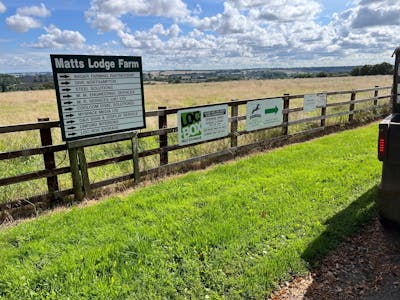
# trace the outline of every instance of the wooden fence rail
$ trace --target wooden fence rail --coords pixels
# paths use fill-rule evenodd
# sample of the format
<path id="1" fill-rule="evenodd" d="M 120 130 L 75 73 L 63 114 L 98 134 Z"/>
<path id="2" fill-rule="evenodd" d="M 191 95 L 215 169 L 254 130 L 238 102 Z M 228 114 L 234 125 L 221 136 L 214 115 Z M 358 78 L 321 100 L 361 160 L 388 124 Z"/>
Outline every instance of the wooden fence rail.
<path id="1" fill-rule="evenodd" d="M 226 137 L 185 145 L 173 144 L 169 134 L 175 134 L 178 130 L 177 126 L 168 127 L 168 117 L 172 116 L 176 117 L 178 110 L 185 109 L 201 108 L 211 105 L 201 105 L 192 107 L 170 108 L 159 106 L 157 110 L 146 112 L 146 118 L 158 118 L 158 129 L 144 131 L 137 133 L 137 140 L 152 137 L 158 137 L 158 148 L 146 149 L 137 152 L 137 158 L 143 158 L 154 155 L 159 155 L 158 166 L 140 171 L 136 160 L 133 173 L 90 183 L 88 177 L 83 193 L 109 185 L 150 175 L 157 176 L 178 168 L 184 168 L 199 162 L 210 161 L 221 158 L 228 159 L 274 142 L 283 140 L 293 136 L 322 132 L 327 129 L 327 120 L 337 118 L 329 126 L 352 123 L 356 120 L 357 114 L 369 112 L 374 118 L 382 116 L 375 113 L 380 109 L 388 108 L 391 96 L 391 87 L 381 87 L 375 86 L 374 88 L 355 90 L 327 92 L 328 100 L 326 106 L 321 108 L 319 113 L 306 117 L 294 115 L 303 112 L 303 108 L 299 100 L 303 99 L 305 95 L 294 95 L 286 94 L 282 96 L 257 99 L 233 100 L 217 104 L 227 104 L 230 108 L 230 132 Z M 41 146 L 5 152 L 0 153 L 0 161 L 8 160 L 36 155 L 42 155 L 45 169 L 2 178 L 0 173 L 0 187 L 23 182 L 45 178 L 47 183 L 47 193 L 43 195 L 37 195 L 24 199 L 8 199 L 0 205 L 0 223 L 8 218 L 21 208 L 27 206 L 36 208 L 38 203 L 48 207 L 68 196 L 74 194 L 74 189 L 68 189 L 60 190 L 58 175 L 71 173 L 71 166 L 57 167 L 55 160 L 55 153 L 68 150 L 71 146 L 64 143 L 54 145 L 51 128 L 59 128 L 59 122 L 46 119 L 39 119 L 37 123 L 4 126 L 0 126 L 0 141 L 3 134 L 39 130 Z M 247 132 L 241 122 L 246 120 L 246 115 L 240 115 L 248 101 L 282 98 L 283 104 L 283 122 L 279 126 Z M 136 133 L 129 132 L 111 135 L 98 138 L 91 138 L 72 142 L 74 149 L 78 149 L 77 154 L 78 173 L 90 169 L 131 160 L 133 154 L 127 154 L 94 161 L 86 162 L 84 148 L 89 146 L 131 140 Z M 183 159 L 172 163 L 169 154 L 174 151 L 221 140 L 229 141 L 228 146 L 222 150 Z M 281 127 L 281 134 L 265 139 L 241 142 L 241 137 L 259 132 L 267 132 Z M 337 97 L 349 94 L 349 98 L 334 102 L 330 101 L 330 97 Z M 373 96 L 357 99 L 361 93 L 373 93 Z M 305 128 L 297 125 L 313 123 Z M 291 107 L 292 102 L 298 100 L 295 107 Z M 69 152 L 70 161 L 76 159 Z M 362 108 L 358 108 L 359 104 L 364 104 Z M 345 121 L 340 117 L 346 117 Z M 387 92 L 379 95 L 383 91 Z"/>

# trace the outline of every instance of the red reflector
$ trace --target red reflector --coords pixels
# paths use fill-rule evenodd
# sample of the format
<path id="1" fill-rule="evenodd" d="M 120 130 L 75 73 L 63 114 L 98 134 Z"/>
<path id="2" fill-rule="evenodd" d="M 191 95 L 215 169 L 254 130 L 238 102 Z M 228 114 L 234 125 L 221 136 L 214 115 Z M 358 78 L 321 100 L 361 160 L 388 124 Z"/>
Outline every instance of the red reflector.
<path id="1" fill-rule="evenodd" d="M 378 149 L 380 155 L 383 155 L 385 152 L 385 139 L 383 138 L 379 138 Z"/>

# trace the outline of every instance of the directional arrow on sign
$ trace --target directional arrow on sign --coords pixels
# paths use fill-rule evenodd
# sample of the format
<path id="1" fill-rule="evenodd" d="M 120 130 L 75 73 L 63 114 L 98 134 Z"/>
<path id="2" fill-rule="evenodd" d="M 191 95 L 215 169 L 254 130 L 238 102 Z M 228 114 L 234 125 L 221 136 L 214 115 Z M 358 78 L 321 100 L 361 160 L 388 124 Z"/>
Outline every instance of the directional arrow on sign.
<path id="1" fill-rule="evenodd" d="M 65 88 L 63 89 L 62 90 L 62 91 L 67 92 L 71 91 L 71 89 L 69 88 Z"/>
<path id="2" fill-rule="evenodd" d="M 275 108 L 271 108 L 265 109 L 265 114 L 269 114 L 274 113 L 276 114 L 279 110 L 277 106 L 273 107 Z"/>
<path id="3" fill-rule="evenodd" d="M 72 104 L 74 102 L 70 101 L 68 101 L 64 102 L 65 105 Z"/>
<path id="4" fill-rule="evenodd" d="M 69 136 L 73 136 L 77 134 L 73 132 L 74 133 L 68 133 Z"/>
<path id="5" fill-rule="evenodd" d="M 72 124 L 76 122 L 73 120 L 68 121 L 66 123 L 68 124 Z"/>
<path id="6" fill-rule="evenodd" d="M 71 83 L 67 81 L 63 81 L 65 82 L 61 82 L 61 85 L 68 85 Z"/>
<path id="7" fill-rule="evenodd" d="M 71 114 L 67 114 L 69 115 L 66 115 L 66 117 L 73 117 L 75 115 Z"/>
<path id="8" fill-rule="evenodd" d="M 70 130 L 77 128 L 74 126 L 70 127 L 66 128 Z"/>
<path id="9" fill-rule="evenodd" d="M 71 98 L 72 96 L 68 94 L 69 95 L 64 95 L 61 97 L 66 98 Z"/>
<path id="10" fill-rule="evenodd" d="M 74 109 L 70 107 L 63 109 L 66 111 L 72 111 Z"/>
<path id="11" fill-rule="evenodd" d="M 67 75 L 60 75 L 60 78 L 65 78 L 65 79 L 70 77 Z"/>

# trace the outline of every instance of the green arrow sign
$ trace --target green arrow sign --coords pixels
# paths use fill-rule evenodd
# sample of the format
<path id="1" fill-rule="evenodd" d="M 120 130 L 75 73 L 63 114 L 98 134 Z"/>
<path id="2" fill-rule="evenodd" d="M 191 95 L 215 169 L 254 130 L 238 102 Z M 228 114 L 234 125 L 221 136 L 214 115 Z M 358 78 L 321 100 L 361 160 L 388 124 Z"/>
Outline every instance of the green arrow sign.
<path id="1" fill-rule="evenodd" d="M 276 114 L 278 111 L 278 107 L 276 106 L 273 108 L 271 108 L 265 109 L 265 114 L 269 114 L 274 113 Z"/>

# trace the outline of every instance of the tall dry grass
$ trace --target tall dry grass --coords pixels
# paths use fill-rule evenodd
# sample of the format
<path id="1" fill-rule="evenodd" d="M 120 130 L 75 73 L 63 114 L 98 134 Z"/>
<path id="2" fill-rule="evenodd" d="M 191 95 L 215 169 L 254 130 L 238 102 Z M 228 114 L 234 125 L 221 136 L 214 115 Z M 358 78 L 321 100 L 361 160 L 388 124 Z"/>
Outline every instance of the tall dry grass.
<path id="1" fill-rule="evenodd" d="M 145 85 L 144 89 L 146 110 L 151 110 L 155 109 L 159 106 L 164 106 L 177 108 L 179 107 L 228 101 L 232 99 L 247 99 L 277 96 L 283 95 L 284 93 L 299 94 L 326 91 L 347 90 L 373 87 L 374 85 L 387 86 L 391 84 L 391 76 L 365 76 L 361 77 L 343 77 L 321 78 L 291 79 L 265 80 L 254 80 L 219 82 L 182 84 L 167 84 Z M 53 120 L 58 120 L 58 116 L 56 98 L 54 90 L 43 90 L 45 91 L 17 92 L 0 93 L 0 126 L 19 123 L 36 122 L 37 118 L 48 117 Z"/>

